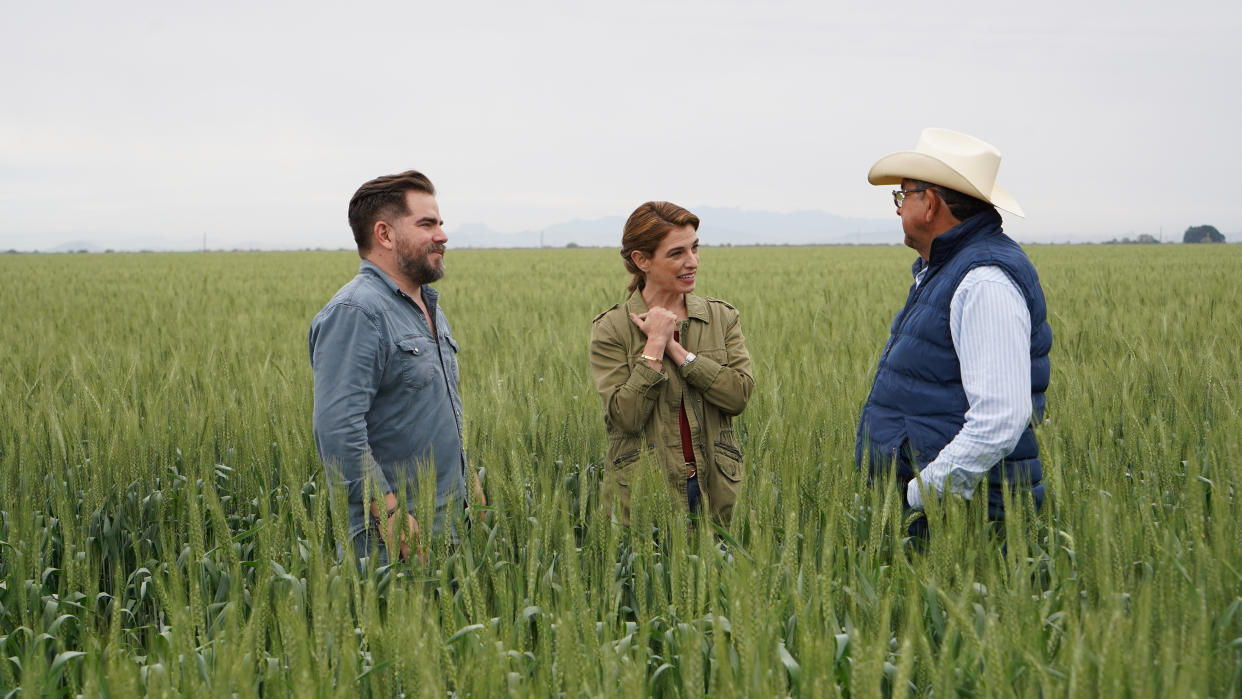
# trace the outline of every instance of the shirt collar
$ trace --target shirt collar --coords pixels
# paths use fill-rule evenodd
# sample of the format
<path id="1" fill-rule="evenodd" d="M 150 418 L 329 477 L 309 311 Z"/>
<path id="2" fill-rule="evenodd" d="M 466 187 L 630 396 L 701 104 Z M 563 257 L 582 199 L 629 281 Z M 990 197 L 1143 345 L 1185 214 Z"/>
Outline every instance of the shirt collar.
<path id="1" fill-rule="evenodd" d="M 359 274 L 367 273 L 376 277 L 384 283 L 395 295 L 402 296 L 407 296 L 392 278 L 379 267 L 372 262 L 364 259 L 360 262 Z M 434 288 L 424 283 L 420 288 L 421 293 L 426 301 L 434 304 L 438 297 L 438 293 Z"/>
<path id="2" fill-rule="evenodd" d="M 693 294 L 687 294 L 685 300 L 688 317 L 705 322 L 709 322 L 710 316 L 706 299 Z M 640 291 L 634 291 L 624 304 L 626 311 L 638 314 L 646 313 L 648 309 Z"/>
<path id="3" fill-rule="evenodd" d="M 691 294 L 686 294 L 686 301 L 687 313 L 690 318 L 706 322 L 710 319 L 707 302 L 704 298 Z"/>

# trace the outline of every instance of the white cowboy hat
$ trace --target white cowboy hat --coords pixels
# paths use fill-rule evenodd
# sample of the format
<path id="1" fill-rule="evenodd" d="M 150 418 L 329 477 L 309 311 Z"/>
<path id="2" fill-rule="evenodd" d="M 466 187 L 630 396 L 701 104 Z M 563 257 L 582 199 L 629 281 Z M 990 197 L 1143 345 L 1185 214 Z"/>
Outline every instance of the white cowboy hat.
<path id="1" fill-rule="evenodd" d="M 993 145 L 972 136 L 943 128 L 926 128 L 922 132 L 914 151 L 902 151 L 885 156 L 874 164 L 868 174 L 868 181 L 874 185 L 899 184 L 906 178 L 933 183 L 983 200 L 1011 213 L 1024 217 L 1022 208 L 1009 192 L 995 182 L 1002 155 Z"/>

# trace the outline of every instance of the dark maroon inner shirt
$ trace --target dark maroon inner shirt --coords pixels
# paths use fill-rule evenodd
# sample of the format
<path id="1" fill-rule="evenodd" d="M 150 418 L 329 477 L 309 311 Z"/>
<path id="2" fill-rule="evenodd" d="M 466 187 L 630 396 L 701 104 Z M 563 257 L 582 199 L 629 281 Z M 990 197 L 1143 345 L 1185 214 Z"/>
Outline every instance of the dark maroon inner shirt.
<path id="1" fill-rule="evenodd" d="M 681 443 L 684 459 L 687 463 L 691 463 L 695 462 L 691 432 L 686 413 L 685 404 L 684 394 L 679 410 L 679 416 Z M 679 332 L 674 330 L 674 340 L 680 343 Z"/>

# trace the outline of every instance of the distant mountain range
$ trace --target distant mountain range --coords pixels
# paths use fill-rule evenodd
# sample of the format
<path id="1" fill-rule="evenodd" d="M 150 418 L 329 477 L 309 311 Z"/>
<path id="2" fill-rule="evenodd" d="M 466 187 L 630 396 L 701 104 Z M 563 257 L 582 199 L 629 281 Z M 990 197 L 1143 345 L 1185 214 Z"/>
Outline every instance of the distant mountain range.
<path id="1" fill-rule="evenodd" d="M 692 210 L 700 217 L 699 239 L 706 245 L 791 245 L 900 242 L 900 227 L 896 218 L 878 219 L 841 217 L 821 210 L 808 210 L 782 213 L 713 207 L 697 207 Z M 570 244 L 591 247 L 613 247 L 619 244 L 625 220 L 625 216 L 610 216 L 591 220 L 577 219 L 551 225 L 538 230 L 509 233 L 499 232 L 482 223 L 466 223 L 449 231 L 450 244 L 455 247 L 564 247 Z"/>
<path id="2" fill-rule="evenodd" d="M 903 239 L 899 221 L 896 217 L 876 218 L 854 218 L 838 216 L 821 210 L 807 210 L 783 213 L 720 207 L 695 207 L 693 211 L 701 218 L 700 237 L 704 245 L 796 245 L 875 244 L 900 245 Z M 514 248 L 565 247 L 570 244 L 586 247 L 615 247 L 619 244 L 625 216 L 609 216 L 590 220 L 576 219 L 551 225 L 538 230 L 502 232 L 481 223 L 468 223 L 448 229 L 449 243 L 454 248 Z M 158 239 L 96 235 L 92 241 L 85 232 L 75 232 L 70 241 L 42 248 L 43 252 L 168 251 L 192 251 L 202 249 L 203 240 L 192 236 Z M 272 240 L 220 240 L 212 238 L 206 247 L 215 250 L 286 250 L 324 247 L 312 241 L 280 243 Z M 1242 232 L 1226 234 L 1226 243 L 1242 243 Z M 346 242 L 330 245 L 332 249 L 352 249 Z M 1167 242 L 1180 242 L 1180 236 Z"/>

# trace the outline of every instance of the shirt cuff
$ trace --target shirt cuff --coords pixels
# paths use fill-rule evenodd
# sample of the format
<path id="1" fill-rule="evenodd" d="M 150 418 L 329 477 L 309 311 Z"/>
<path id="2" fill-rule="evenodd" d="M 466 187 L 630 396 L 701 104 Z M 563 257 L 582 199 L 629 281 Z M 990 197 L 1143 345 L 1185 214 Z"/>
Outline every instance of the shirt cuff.
<path id="1" fill-rule="evenodd" d="M 630 383 L 641 392 L 645 392 L 651 388 L 669 379 L 663 372 L 654 369 L 644 360 L 640 360 L 635 366 L 630 378 Z"/>
<path id="2" fill-rule="evenodd" d="M 908 506 L 912 509 L 920 510 L 924 509 L 924 505 L 919 488 L 920 479 L 917 475 L 909 481 L 907 486 L 906 499 Z M 928 484 L 923 484 L 925 489 L 930 488 Z"/>
<path id="3" fill-rule="evenodd" d="M 696 356 L 696 360 L 680 371 L 686 381 L 696 388 L 703 390 L 709 389 L 719 373 L 724 368 L 721 364 L 709 358 L 701 356 Z"/>

